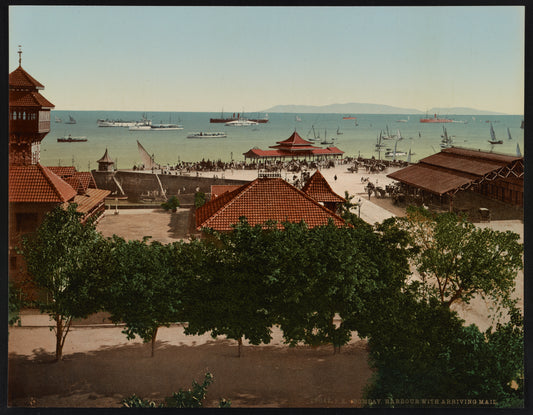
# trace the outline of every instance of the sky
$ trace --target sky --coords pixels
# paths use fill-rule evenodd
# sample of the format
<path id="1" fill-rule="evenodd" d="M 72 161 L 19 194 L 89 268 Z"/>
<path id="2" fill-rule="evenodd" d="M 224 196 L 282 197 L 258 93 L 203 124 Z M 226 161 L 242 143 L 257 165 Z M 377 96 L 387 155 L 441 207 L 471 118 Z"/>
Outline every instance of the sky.
<path id="1" fill-rule="evenodd" d="M 524 114 L 524 45 L 525 11 L 523 6 L 403 7 L 273 7 L 50 6 L 9 6 L 9 71 L 18 67 L 18 44 L 22 50 L 22 67 L 46 87 L 42 94 L 55 104 L 57 110 L 83 110 L 249 112 L 261 111 L 277 105 L 324 105 L 356 102 L 388 105 L 424 111 L 434 107 L 467 107 L 510 114 Z"/>

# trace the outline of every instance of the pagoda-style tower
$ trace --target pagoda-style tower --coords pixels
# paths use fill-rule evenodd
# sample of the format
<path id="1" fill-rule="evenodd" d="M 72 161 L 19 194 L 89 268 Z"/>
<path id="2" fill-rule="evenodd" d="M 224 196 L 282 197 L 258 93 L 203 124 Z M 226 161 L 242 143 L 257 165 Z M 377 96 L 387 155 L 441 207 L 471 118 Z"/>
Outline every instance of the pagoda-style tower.
<path id="1" fill-rule="evenodd" d="M 19 49 L 19 67 L 9 74 L 9 159 L 10 165 L 27 165 L 39 163 L 40 153 L 40 144 L 42 140 L 50 130 L 50 110 L 55 106 L 40 94 L 38 90 L 43 90 L 44 86 L 27 73 L 21 66 L 21 53 Z"/>
<path id="2" fill-rule="evenodd" d="M 109 157 L 108 153 L 108 149 L 106 148 L 105 152 L 101 159 L 97 160 L 98 166 L 98 171 L 113 171 L 113 167 L 114 161 Z"/>

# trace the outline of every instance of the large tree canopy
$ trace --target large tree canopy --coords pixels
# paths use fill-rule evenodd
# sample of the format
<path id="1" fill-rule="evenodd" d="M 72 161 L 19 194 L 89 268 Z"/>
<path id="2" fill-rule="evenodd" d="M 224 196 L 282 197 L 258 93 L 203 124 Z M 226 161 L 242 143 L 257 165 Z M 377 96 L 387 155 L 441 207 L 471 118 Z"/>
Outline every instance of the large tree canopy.
<path id="1" fill-rule="evenodd" d="M 137 335 L 142 338 L 144 342 L 151 342 L 152 348 L 151 354 L 154 355 L 155 342 L 158 328 L 178 321 L 181 302 L 177 279 L 173 270 L 173 258 L 174 254 L 172 245 L 164 245 L 158 242 L 147 243 L 147 238 L 141 241 L 134 240 L 127 241 L 115 235 L 108 243 L 108 248 L 111 252 L 111 259 L 108 264 L 107 271 L 107 291 L 105 295 L 105 308 L 111 315 L 111 320 L 116 323 L 125 323 L 124 332 L 128 339 L 133 339 Z"/>
<path id="2" fill-rule="evenodd" d="M 80 222 L 80 215 L 76 210 L 76 205 L 72 204 L 66 209 L 58 207 L 47 214 L 35 233 L 23 239 L 23 252 L 29 273 L 33 278 L 38 288 L 46 293 L 46 300 L 36 300 L 41 312 L 48 313 L 56 323 L 55 331 L 56 337 L 56 360 L 61 360 L 64 343 L 73 318 L 83 318 L 101 309 L 100 297 L 102 284 L 101 262 L 104 255 L 104 240 L 93 224 Z"/>
<path id="3" fill-rule="evenodd" d="M 488 228 L 480 228 L 453 213 L 447 213 L 435 215 L 424 209 L 410 209 L 406 218 L 399 219 L 400 224 L 410 233 L 414 245 L 419 248 L 418 254 L 414 256 L 416 267 L 422 278 L 427 295 L 438 298 L 440 302 L 448 306 L 459 300 L 467 303 L 476 295 L 489 298 L 498 304 L 509 305 L 514 288 L 516 275 L 523 265 L 522 260 L 523 246 L 518 241 L 519 235 L 510 231 L 502 232 Z"/>

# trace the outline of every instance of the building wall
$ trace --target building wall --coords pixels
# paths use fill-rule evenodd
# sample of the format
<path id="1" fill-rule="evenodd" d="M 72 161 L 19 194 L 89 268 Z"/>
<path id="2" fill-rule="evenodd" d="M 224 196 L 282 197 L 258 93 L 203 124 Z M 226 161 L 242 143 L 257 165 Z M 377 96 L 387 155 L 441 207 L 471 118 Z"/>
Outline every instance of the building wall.
<path id="1" fill-rule="evenodd" d="M 94 171 L 92 172 L 98 188 L 110 190 L 115 193 L 118 189 L 113 177 L 119 183 L 128 199 L 135 201 L 145 198 L 163 199 L 161 188 L 164 190 L 167 196 L 193 195 L 198 191 L 205 193 L 210 193 L 211 189 L 211 185 L 237 185 L 249 183 L 248 181 L 240 180 L 201 177 L 166 174 L 156 174 L 140 172 L 120 171 L 112 172 L 104 172 Z"/>

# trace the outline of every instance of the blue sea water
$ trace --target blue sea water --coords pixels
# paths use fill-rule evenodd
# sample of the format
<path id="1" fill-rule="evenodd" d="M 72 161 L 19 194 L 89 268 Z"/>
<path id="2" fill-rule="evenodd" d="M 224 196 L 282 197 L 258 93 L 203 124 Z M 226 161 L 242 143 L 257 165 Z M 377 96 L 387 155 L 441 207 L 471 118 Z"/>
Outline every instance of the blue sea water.
<path id="1" fill-rule="evenodd" d="M 517 145 L 524 154 L 524 130 L 520 128 L 523 117 L 519 115 L 476 115 L 462 116 L 445 115 L 457 122 L 443 124 L 435 123 L 419 123 L 420 115 L 335 114 L 309 114 L 269 113 L 269 122 L 252 127 L 233 127 L 208 122 L 211 117 L 220 117 L 221 113 L 193 112 L 153 112 L 145 115 L 155 123 L 178 123 L 184 125 L 184 130 L 164 131 L 131 131 L 123 127 L 97 127 L 97 119 L 141 120 L 143 112 L 105 111 L 52 111 L 51 130 L 41 143 L 41 164 L 46 165 L 74 165 L 80 172 L 94 169 L 107 148 L 118 169 L 129 169 L 142 162 L 136 143 L 137 139 L 149 153 L 154 155 L 155 161 L 162 165 L 173 165 L 180 161 L 220 160 L 225 161 L 244 161 L 243 153 L 255 147 L 265 150 L 290 136 L 296 130 L 303 139 L 314 138 L 314 134 L 320 134 L 321 141 L 314 142 L 317 147 L 327 133 L 328 140 L 334 138 L 334 145 L 345 152 L 344 156 L 383 157 L 384 152 L 379 155 L 374 148 L 379 131 L 388 128 L 391 134 L 397 134 L 398 129 L 404 139 L 398 142 L 396 151 L 412 152 L 411 162 L 415 162 L 440 150 L 441 137 L 444 126 L 456 146 L 512 155 L 516 155 Z M 225 131 L 228 138 L 202 139 L 186 139 L 189 132 Z M 88 142 L 68 143 L 58 143 L 57 138 L 69 135 L 87 137 Z M 489 141 L 491 121 L 497 138 L 503 140 L 503 144 L 492 146 Z M 76 120 L 77 124 L 64 124 L 70 114 Z M 394 149 L 394 140 L 384 141 L 388 148 Z M 245 114 L 248 118 L 261 117 L 265 114 Z M 355 116 L 358 120 L 345 120 L 342 116 Z M 61 118 L 63 123 L 54 123 L 55 117 Z M 509 128 L 512 139 L 508 139 L 507 128 Z M 302 120 L 296 122 L 296 115 Z"/>

